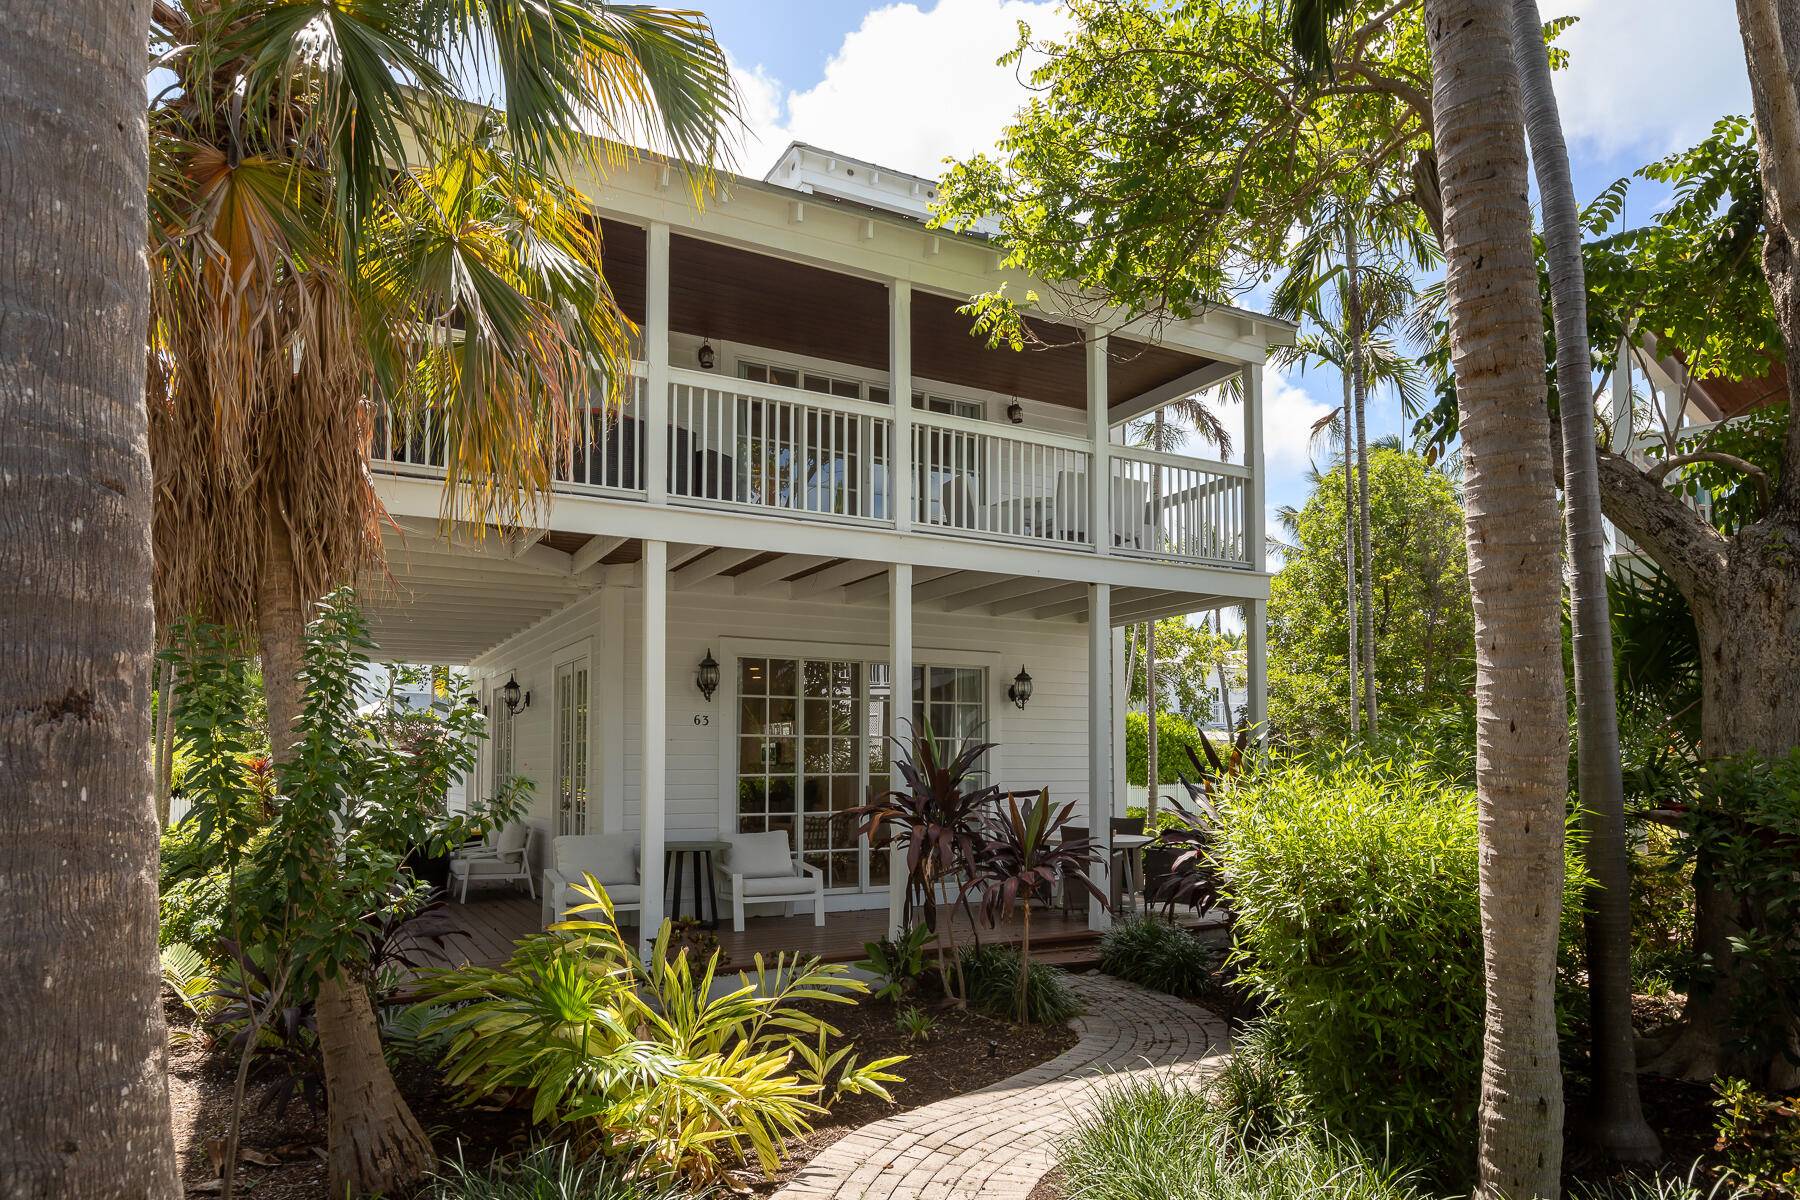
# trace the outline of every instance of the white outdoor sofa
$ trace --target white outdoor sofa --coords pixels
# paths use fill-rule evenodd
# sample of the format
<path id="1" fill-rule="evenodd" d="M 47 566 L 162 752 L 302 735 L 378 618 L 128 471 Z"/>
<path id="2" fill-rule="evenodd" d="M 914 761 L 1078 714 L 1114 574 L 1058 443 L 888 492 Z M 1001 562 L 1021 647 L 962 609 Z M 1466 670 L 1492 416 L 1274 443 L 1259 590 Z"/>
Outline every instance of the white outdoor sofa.
<path id="1" fill-rule="evenodd" d="M 553 840 L 551 860 L 543 873 L 543 922 L 546 927 L 564 919 L 569 909 L 590 902 L 573 887 L 584 882 L 584 875 L 592 875 L 604 888 L 616 912 L 642 911 L 642 893 L 638 863 L 638 843 L 635 835 L 562 835 Z"/>
<path id="2" fill-rule="evenodd" d="M 817 867 L 803 862 L 791 849 L 786 832 L 774 831 L 726 836 L 727 847 L 716 865 L 716 872 L 730 894 L 733 928 L 738 933 L 744 931 L 745 903 L 786 903 L 791 916 L 802 902 L 812 903 L 816 926 L 825 926 L 825 893 L 823 872 Z"/>
<path id="3" fill-rule="evenodd" d="M 531 853 L 536 841 L 536 829 L 523 822 L 514 822 L 499 830 L 490 832 L 480 843 L 453 853 L 449 866 L 450 890 L 455 891 L 459 902 L 466 904 L 470 881 L 485 883 L 524 881 L 534 899 L 536 892 L 531 872 Z"/>

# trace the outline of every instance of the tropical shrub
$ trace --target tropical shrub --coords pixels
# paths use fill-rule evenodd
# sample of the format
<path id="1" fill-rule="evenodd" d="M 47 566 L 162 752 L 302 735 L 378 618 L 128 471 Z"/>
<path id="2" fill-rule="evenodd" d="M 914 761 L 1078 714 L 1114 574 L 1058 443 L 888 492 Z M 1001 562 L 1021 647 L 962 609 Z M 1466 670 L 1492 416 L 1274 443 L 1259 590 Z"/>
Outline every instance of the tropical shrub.
<path id="1" fill-rule="evenodd" d="M 887 1098 L 896 1057 L 860 1063 L 849 1046 L 831 1047 L 837 1031 L 799 1002 L 850 1003 L 867 989 L 841 966 L 780 956 L 768 968 L 758 954 L 754 976 L 739 974 L 739 987 L 712 997 L 716 960 L 697 966 L 687 954 L 669 955 L 666 924 L 646 961 L 619 932 L 605 891 L 590 877 L 577 889 L 590 898 L 553 931 L 522 939 L 505 965 L 443 972 L 427 980 L 421 989 L 430 1001 L 449 1008 L 427 1031 L 450 1036 L 443 1062 L 446 1080 L 469 1103 L 528 1095 L 534 1120 L 572 1126 L 581 1150 L 635 1159 L 650 1176 L 703 1185 L 725 1180 L 753 1155 L 767 1174 L 777 1170 L 783 1138 L 807 1133 L 811 1122 L 842 1094 L 867 1093 Z"/>
<path id="2" fill-rule="evenodd" d="M 1224 950 L 1208 946 L 1191 933 L 1162 918 L 1148 914 L 1115 923 L 1100 939 L 1101 969 L 1108 974 L 1151 989 L 1187 999 L 1218 1002 L 1222 991 L 1215 977 L 1224 960 Z"/>
<path id="3" fill-rule="evenodd" d="M 1179 714 L 1158 712 L 1158 782 L 1164 785 L 1175 785 L 1183 774 L 1191 774 L 1189 751 L 1197 756 L 1201 754 L 1201 732 L 1193 721 Z M 1146 714 L 1136 711 L 1126 713 L 1126 767 L 1128 784 L 1142 786 L 1148 783 L 1148 724 Z"/>
<path id="4" fill-rule="evenodd" d="M 1011 946 L 990 944 L 965 949 L 961 956 L 961 968 L 966 983 L 968 1003 L 979 1011 L 1005 1020 L 1017 1017 L 1021 960 L 1018 950 Z M 1032 962 L 1030 968 L 1026 1022 L 1032 1024 L 1063 1024 L 1083 1012 L 1083 1006 L 1067 982 L 1066 972 L 1040 962 Z"/>
<path id="5" fill-rule="evenodd" d="M 1761 1094 L 1741 1079 L 1724 1079 L 1715 1084 L 1717 1116 L 1715 1150 L 1724 1156 L 1728 1179 L 1757 1195 L 1792 1197 L 1800 1195 L 1800 1096 L 1781 1098 Z"/>
<path id="6" fill-rule="evenodd" d="M 927 1041 L 936 1032 L 937 1020 L 924 1010 L 916 1006 L 908 1006 L 897 1011 L 895 1015 L 895 1025 L 899 1032 L 910 1041 L 919 1042 Z"/>
<path id="7" fill-rule="evenodd" d="M 879 983 L 874 997 L 898 1002 L 916 990 L 926 971 L 925 949 L 932 939 L 932 931 L 921 923 L 909 927 L 899 940 L 884 938 L 864 944 L 865 958 L 856 964 L 857 968 L 875 976 Z"/>
<path id="8" fill-rule="evenodd" d="M 1234 1114 L 1218 1106 L 1204 1091 L 1168 1079 L 1136 1077 L 1107 1084 L 1099 1102 L 1080 1119 L 1058 1147 L 1058 1162 L 1064 1174 L 1064 1194 L 1088 1200 L 1415 1200 L 1421 1196 L 1408 1177 L 1377 1165 L 1351 1144 L 1305 1128 L 1289 1128 L 1267 1137 L 1246 1138 L 1233 1122 Z"/>
<path id="9" fill-rule="evenodd" d="M 1476 804 L 1473 791 L 1444 781 L 1423 765 L 1339 753 L 1313 760 L 1291 758 L 1239 783 L 1223 797 L 1217 854 L 1236 921 L 1238 980 L 1264 1006 L 1269 1038 L 1293 1077 L 1298 1100 L 1335 1132 L 1381 1147 L 1391 1138 L 1399 1154 L 1450 1173 L 1461 1169 L 1475 1136 L 1483 1015 L 1484 975 L 1480 919 Z M 1578 945 L 1583 878 L 1571 854 L 1564 898 L 1564 945 Z"/>
<path id="10" fill-rule="evenodd" d="M 636 1175 L 625 1165 L 583 1158 L 573 1153 L 565 1143 L 545 1145 L 517 1157 L 497 1159 L 481 1169 L 469 1166 L 460 1147 L 457 1156 L 432 1180 L 422 1200 L 665 1200 L 674 1200 L 674 1189 Z"/>

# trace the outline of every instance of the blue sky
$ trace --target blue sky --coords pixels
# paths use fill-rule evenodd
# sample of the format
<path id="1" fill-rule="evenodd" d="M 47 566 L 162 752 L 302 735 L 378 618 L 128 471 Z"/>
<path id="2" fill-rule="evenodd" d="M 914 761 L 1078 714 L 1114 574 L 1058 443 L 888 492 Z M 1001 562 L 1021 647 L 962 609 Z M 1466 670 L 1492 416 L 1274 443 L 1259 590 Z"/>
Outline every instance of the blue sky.
<path id="1" fill-rule="evenodd" d="M 867 0 L 694 0 L 708 13 L 737 70 L 749 127 L 739 166 L 747 174 L 760 174 L 792 137 L 902 169 L 934 175 L 943 158 L 985 149 L 1026 93 L 1012 73 L 993 64 L 1014 43 L 1019 19 L 1046 33 L 1065 26 L 1053 0 L 917 0 L 907 3 L 871 3 Z M 1544 17 L 1575 15 L 1582 19 L 1562 38 L 1573 64 L 1557 81 L 1581 201 L 1655 157 L 1698 141 L 1718 116 L 1749 108 L 1744 66 L 1732 0 L 1539 0 Z M 1336 373 L 1320 368 L 1268 380 L 1269 506 L 1303 501 L 1308 460 L 1307 429 L 1341 394 Z M 1391 397 L 1378 396 L 1371 407 L 1371 433 L 1400 432 L 1403 419 Z M 1661 196 L 1640 183 L 1626 216 L 1634 223 L 1646 219 Z"/>

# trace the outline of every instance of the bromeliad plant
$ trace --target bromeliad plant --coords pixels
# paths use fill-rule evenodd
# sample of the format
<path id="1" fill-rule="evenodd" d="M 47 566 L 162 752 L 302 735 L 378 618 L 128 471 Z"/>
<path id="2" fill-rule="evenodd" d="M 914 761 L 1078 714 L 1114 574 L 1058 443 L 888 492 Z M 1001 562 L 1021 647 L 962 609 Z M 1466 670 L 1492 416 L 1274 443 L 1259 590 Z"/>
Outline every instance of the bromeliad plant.
<path id="1" fill-rule="evenodd" d="M 954 918 L 938 925 L 939 890 L 957 878 L 971 875 L 982 843 L 982 816 L 1002 794 L 997 786 L 975 782 L 980 762 L 993 745 L 970 738 L 955 743 L 935 737 L 927 721 L 922 730 L 915 729 L 910 745 L 895 736 L 895 768 L 907 784 L 852 812 L 867 819 L 859 832 L 873 845 L 880 845 L 884 824 L 905 850 L 906 890 L 904 921 L 911 926 L 915 910 L 922 913 L 925 928 L 942 935 L 937 940 L 938 967 L 946 994 L 960 998 L 963 989 L 953 986 L 952 973 L 960 974 L 960 959 L 955 945 Z M 952 907 L 968 912 L 966 889 L 959 889 Z"/>
<path id="2" fill-rule="evenodd" d="M 868 1093 L 887 1099 L 899 1056 L 860 1063 L 850 1047 L 831 1045 L 842 1034 L 801 1002 L 850 1003 L 867 988 L 842 966 L 780 955 L 770 964 L 757 955 L 753 974 L 739 973 L 739 987 L 713 997 L 717 956 L 697 968 L 689 954 L 669 954 L 667 924 L 646 961 L 618 931 L 611 900 L 591 875 L 575 888 L 589 900 L 548 932 L 522 939 L 509 961 L 498 967 L 468 967 L 435 975 L 421 988 L 429 1003 L 448 1007 L 427 1029 L 451 1039 L 443 1061 L 446 1079 L 469 1102 L 528 1094 L 534 1121 L 574 1125 L 582 1152 L 637 1158 L 650 1176 L 700 1186 L 726 1181 L 753 1156 L 766 1174 L 777 1170 L 783 1138 L 800 1135 L 842 1095 Z"/>
<path id="3" fill-rule="evenodd" d="M 1022 915 L 1016 1007 L 1017 1019 L 1024 1024 L 1029 1018 L 1031 900 L 1048 894 L 1060 878 L 1066 888 L 1080 886 L 1105 906 L 1106 897 L 1087 875 L 1096 858 L 1090 839 L 1059 836 L 1076 809 L 1073 802 L 1053 811 L 1047 787 L 1021 809 L 1017 795 L 1008 794 L 1006 810 L 985 822 L 983 842 L 962 891 L 964 896 L 979 891 L 981 912 L 990 928 L 1012 915 L 1016 906 Z"/>
<path id="4" fill-rule="evenodd" d="M 880 983 L 874 994 L 875 998 L 898 1002 L 916 989 L 925 972 L 925 951 L 932 938 L 932 931 L 922 924 L 912 926 L 898 939 L 885 938 L 865 943 L 866 958 L 855 964 L 857 968 L 876 976 Z"/>

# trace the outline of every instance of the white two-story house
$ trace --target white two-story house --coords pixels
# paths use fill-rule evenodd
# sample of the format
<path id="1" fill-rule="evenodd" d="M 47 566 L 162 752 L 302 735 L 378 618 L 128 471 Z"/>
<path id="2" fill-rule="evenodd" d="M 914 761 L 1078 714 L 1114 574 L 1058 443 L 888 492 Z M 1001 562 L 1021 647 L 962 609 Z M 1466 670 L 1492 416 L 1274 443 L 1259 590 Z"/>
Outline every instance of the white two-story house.
<path id="1" fill-rule="evenodd" d="M 823 878 L 828 911 L 894 908 L 887 851 L 866 845 L 849 811 L 888 785 L 888 733 L 928 719 L 939 734 L 985 733 L 991 781 L 1080 803 L 1098 840 L 1124 799 L 1122 626 L 1165 615 L 1241 606 L 1247 611 L 1249 715 L 1263 719 L 1265 602 L 1262 369 L 1268 347 L 1292 341 L 1291 324 L 1226 308 L 1181 323 L 1080 325 L 1037 311 L 1046 350 L 989 350 L 957 308 L 1005 280 L 1014 298 L 1053 289 L 1002 272 L 987 240 L 927 228 L 933 182 L 796 143 L 764 180 L 730 176 L 697 212 L 679 171 L 651 160 L 623 168 L 592 189 L 610 284 L 643 335 L 635 388 L 622 413 L 596 407 L 539 529 L 462 545 L 440 532 L 440 484 L 428 441 L 383 423 L 375 449 L 378 491 L 400 529 L 387 540 L 394 586 L 370 595 L 381 650 L 393 660 L 467 665 L 495 723 L 476 787 L 513 772 L 533 779 L 538 861 L 558 835 L 600 832 L 638 845 L 646 930 L 668 910 L 664 847 L 671 841 L 777 829 Z M 1242 389 L 1218 410 L 1237 435 L 1232 460 L 1151 453 L 1125 445 L 1124 425 L 1157 406 L 1234 380 Z M 516 713 L 503 703 L 509 680 L 521 690 Z"/>

